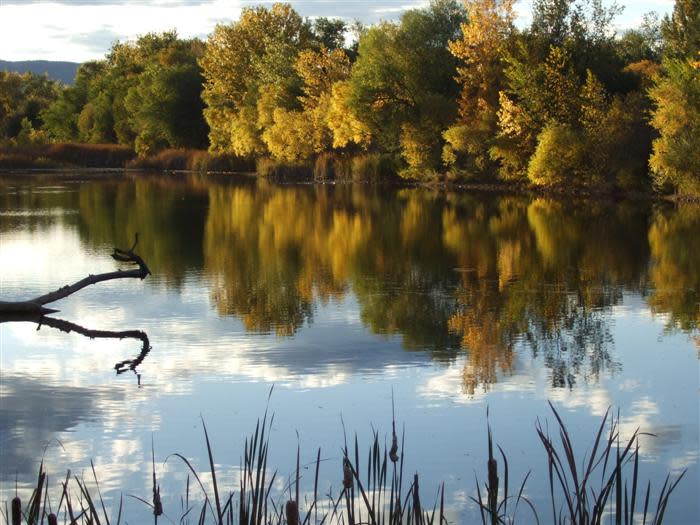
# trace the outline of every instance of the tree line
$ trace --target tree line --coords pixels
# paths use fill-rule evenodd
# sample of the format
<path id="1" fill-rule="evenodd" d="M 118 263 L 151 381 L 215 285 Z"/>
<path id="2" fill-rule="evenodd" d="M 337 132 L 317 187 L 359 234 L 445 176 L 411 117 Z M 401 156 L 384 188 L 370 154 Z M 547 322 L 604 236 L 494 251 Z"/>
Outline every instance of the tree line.
<path id="1" fill-rule="evenodd" d="M 13 143 L 51 141 L 124 144 L 144 157 L 169 148 L 192 148 L 295 165 L 362 155 L 374 156 L 389 164 L 400 176 L 421 180 L 529 182 L 538 185 L 574 186 L 622 191 L 656 190 L 699 194 L 700 186 L 700 0 L 676 0 L 672 13 L 661 19 L 650 13 L 638 28 L 616 33 L 613 23 L 623 8 L 597 0 L 533 0 L 531 25 L 522 29 L 515 25 L 514 0 L 433 0 L 427 7 L 406 11 L 399 20 L 366 27 L 336 19 L 304 19 L 288 3 L 244 8 L 239 21 L 217 26 L 206 41 L 180 39 L 174 31 L 114 44 L 104 60 L 81 64 L 73 86 L 63 87 L 39 76 L 0 73 L 0 138 Z"/>

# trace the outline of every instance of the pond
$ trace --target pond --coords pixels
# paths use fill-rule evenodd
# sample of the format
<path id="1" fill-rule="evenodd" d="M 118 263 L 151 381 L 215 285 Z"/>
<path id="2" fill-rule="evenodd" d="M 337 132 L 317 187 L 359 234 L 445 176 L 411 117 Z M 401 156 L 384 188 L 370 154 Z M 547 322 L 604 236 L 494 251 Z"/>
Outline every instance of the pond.
<path id="1" fill-rule="evenodd" d="M 146 280 L 120 279 L 93 285 L 54 304 L 57 318 L 90 330 L 145 332 L 151 351 L 144 353 L 141 339 L 95 338 L 29 322 L 0 323 L 0 479 L 4 502 L 14 495 L 16 479 L 25 499 L 43 455 L 52 487 L 70 471 L 91 479 L 92 459 L 106 504 L 114 510 L 124 493 L 127 522 L 152 520 L 150 508 L 128 494 L 151 500 L 151 444 L 166 514 L 178 520 L 189 469 L 173 452 L 187 456 L 209 487 L 209 464 L 202 420 L 209 433 L 220 485 L 237 491 L 245 440 L 267 408 L 273 414 L 269 464 L 278 471 L 274 490 L 283 494 L 295 470 L 299 445 L 303 491 L 312 490 L 317 449 L 321 447 L 320 486 L 324 494 L 342 491 L 342 446 L 357 434 L 363 458 L 376 429 L 382 442 L 391 440 L 392 397 L 399 434 L 405 428 L 405 472 L 420 474 L 423 503 L 431 508 L 440 484 L 445 483 L 445 503 L 451 523 L 477 520 L 475 477 L 486 479 L 487 409 L 495 440 L 507 454 L 512 487 L 532 471 L 524 489 L 545 524 L 552 519 L 546 455 L 535 430 L 536 422 L 556 428 L 548 400 L 564 418 L 581 462 L 607 409 L 620 414 L 620 434 L 628 437 L 636 428 L 654 435 L 640 438 L 640 477 L 656 496 L 667 475 L 688 471 L 670 501 L 667 523 L 700 523 L 698 448 L 698 354 L 700 346 L 700 205 L 550 198 L 349 185 L 274 185 L 263 180 L 176 175 L 34 176 L 0 177 L 0 292 L 3 300 L 28 299 L 93 274 L 121 267 L 110 256 L 113 247 L 129 248 L 138 232 L 138 251 L 153 272 Z M 523 510 L 520 522 L 532 521 Z"/>

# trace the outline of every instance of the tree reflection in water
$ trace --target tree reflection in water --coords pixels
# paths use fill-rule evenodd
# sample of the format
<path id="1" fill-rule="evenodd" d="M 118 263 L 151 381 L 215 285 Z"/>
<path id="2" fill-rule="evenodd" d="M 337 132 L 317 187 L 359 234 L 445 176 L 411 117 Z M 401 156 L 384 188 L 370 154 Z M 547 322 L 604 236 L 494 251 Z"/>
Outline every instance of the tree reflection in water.
<path id="1" fill-rule="evenodd" d="M 400 337 L 406 351 L 428 352 L 436 361 L 450 362 L 465 353 L 464 390 L 473 393 L 498 381 L 500 375 L 517 372 L 517 354 L 526 347 L 549 368 L 552 385 L 569 388 L 580 381 L 594 381 L 604 371 L 622 367 L 613 357 L 612 314 L 627 293 L 646 298 L 653 313 L 666 316 L 669 330 L 697 331 L 699 320 L 700 267 L 700 207 L 689 205 L 675 207 L 635 203 L 446 193 L 437 191 L 359 186 L 277 186 L 262 180 L 245 182 L 195 177 L 136 177 L 132 180 L 79 185 L 78 196 L 58 205 L 77 209 L 79 217 L 70 216 L 87 244 L 95 247 L 128 241 L 137 227 L 144 239 L 142 253 L 160 283 L 178 291 L 190 270 L 202 275 L 214 308 L 222 316 L 236 316 L 250 332 L 292 336 L 313 319 L 318 305 L 355 298 L 363 325 L 375 335 Z M 28 206 L 41 206 L 40 200 L 57 197 L 36 195 Z"/>

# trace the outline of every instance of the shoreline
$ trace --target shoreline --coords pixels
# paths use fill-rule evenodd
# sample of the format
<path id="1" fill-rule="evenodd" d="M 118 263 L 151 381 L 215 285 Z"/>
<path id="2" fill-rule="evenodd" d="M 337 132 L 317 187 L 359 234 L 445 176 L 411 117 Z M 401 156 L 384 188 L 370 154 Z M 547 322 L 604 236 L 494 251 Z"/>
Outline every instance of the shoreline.
<path id="1" fill-rule="evenodd" d="M 425 182 L 398 179 L 377 181 L 363 180 L 316 180 L 312 178 L 266 176 L 252 171 L 213 171 L 153 169 L 118 167 L 55 167 L 51 168 L 0 168 L 0 177 L 47 176 L 75 176 L 86 179 L 99 179 L 104 176 L 125 175 L 172 175 L 179 176 L 196 175 L 220 177 L 239 177 L 247 179 L 262 178 L 279 185 L 317 185 L 321 186 L 352 185 L 362 185 L 379 187 L 386 186 L 398 188 L 417 188 L 442 192 L 467 193 L 481 193 L 554 198 L 570 198 L 591 199 L 596 198 L 615 201 L 634 201 L 667 202 L 678 204 L 700 204 L 700 195 L 662 194 L 651 191 L 646 192 L 642 191 L 625 192 L 591 188 L 552 186 L 547 187 L 518 182 L 514 183 L 500 182 L 453 182 L 449 181 Z"/>

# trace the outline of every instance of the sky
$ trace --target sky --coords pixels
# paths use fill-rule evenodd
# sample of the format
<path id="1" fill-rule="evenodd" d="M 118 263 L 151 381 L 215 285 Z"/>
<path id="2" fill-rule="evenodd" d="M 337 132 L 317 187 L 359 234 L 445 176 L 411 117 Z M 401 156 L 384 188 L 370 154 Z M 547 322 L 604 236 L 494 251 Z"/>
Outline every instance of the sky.
<path id="1" fill-rule="evenodd" d="M 269 5 L 271 1 L 249 0 L 0 0 L 0 60 L 63 60 L 79 62 L 102 58 L 114 41 L 132 40 L 142 34 L 176 29 L 182 38 L 198 37 L 204 38 L 211 33 L 217 23 L 228 23 L 238 19 L 243 7 L 262 4 Z M 398 19 L 404 10 L 427 5 L 427 1 L 417 0 L 302 0 L 289 2 L 299 13 L 310 18 L 321 16 L 342 18 L 348 21 L 358 19 L 368 24 L 383 20 Z M 618 0 L 618 4 L 627 6 L 616 22 L 617 28 L 622 29 L 637 26 L 646 12 L 654 11 L 663 15 L 672 10 L 674 0 Z M 521 26 L 528 23 L 531 0 L 520 0 L 516 5 Z"/>

